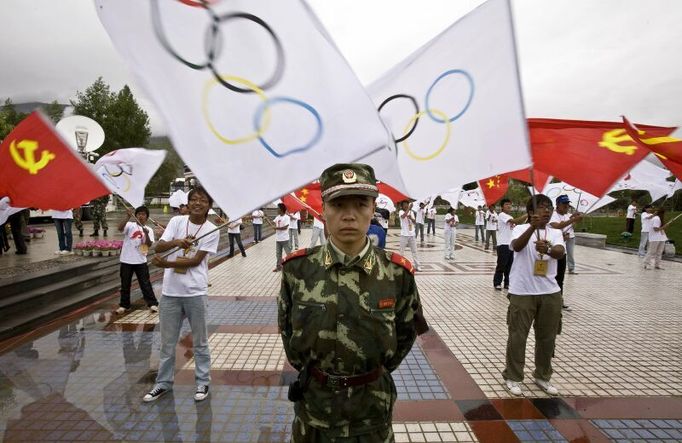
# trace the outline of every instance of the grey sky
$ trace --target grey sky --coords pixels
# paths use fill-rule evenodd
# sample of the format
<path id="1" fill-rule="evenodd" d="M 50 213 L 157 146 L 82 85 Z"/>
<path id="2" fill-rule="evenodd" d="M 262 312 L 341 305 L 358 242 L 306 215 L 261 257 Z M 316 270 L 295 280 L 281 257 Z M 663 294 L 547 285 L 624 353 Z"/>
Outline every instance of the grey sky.
<path id="1" fill-rule="evenodd" d="M 527 116 L 597 120 L 618 120 L 621 113 L 640 123 L 682 126 L 682 0 L 512 0 L 523 87 Z M 0 98 L 10 97 L 15 101 L 67 101 L 101 75 L 116 90 L 126 83 L 130 85 L 151 117 L 154 133 L 162 133 L 164 129 L 152 105 L 135 85 L 126 67 L 112 46 L 96 15 L 93 2 L 88 0 L 1 0 L 0 8 Z M 309 0 L 312 6 L 364 84 L 368 84 L 481 2 L 477 0 L 362 0 Z"/>

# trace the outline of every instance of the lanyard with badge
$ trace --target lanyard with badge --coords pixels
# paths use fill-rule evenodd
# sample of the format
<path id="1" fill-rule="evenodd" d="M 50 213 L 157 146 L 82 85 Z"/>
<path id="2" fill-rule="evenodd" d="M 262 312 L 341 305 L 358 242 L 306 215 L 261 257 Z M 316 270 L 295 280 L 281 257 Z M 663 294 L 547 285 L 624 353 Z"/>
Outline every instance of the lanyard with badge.
<path id="1" fill-rule="evenodd" d="M 545 277 L 548 273 L 548 268 L 549 260 L 543 258 L 544 254 L 538 252 L 539 256 L 539 259 L 536 259 L 534 263 L 534 269 L 533 276 L 541 276 Z M 539 229 L 535 230 L 537 240 L 540 241 L 540 236 Z M 548 230 L 545 227 L 545 236 L 544 241 L 547 241 Z"/>
<path id="2" fill-rule="evenodd" d="M 147 244 L 147 236 L 144 231 L 144 226 L 140 225 L 141 228 L 142 240 L 141 244 L 138 246 L 138 250 L 141 254 L 145 256 L 147 255 L 149 250 L 149 246 Z"/>
<path id="3" fill-rule="evenodd" d="M 176 256 L 176 262 L 185 262 L 190 260 L 196 253 L 197 247 L 193 244 L 187 248 L 183 250 L 182 256 Z M 196 239 L 198 235 L 206 221 L 204 221 L 193 235 L 189 235 L 189 219 L 188 217 L 186 228 L 186 240 L 192 240 Z M 184 267 L 174 268 L 174 273 L 185 274 L 188 268 Z"/>

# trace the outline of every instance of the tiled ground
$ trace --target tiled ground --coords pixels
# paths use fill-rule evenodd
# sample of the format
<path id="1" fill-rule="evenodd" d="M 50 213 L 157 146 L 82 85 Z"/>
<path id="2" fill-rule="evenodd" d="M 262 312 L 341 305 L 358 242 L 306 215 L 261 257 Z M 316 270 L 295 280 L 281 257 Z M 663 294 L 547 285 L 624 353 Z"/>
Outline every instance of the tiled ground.
<path id="1" fill-rule="evenodd" d="M 578 275 L 566 276 L 566 301 L 573 309 L 563 315 L 563 333 L 558 340 L 553 379 L 561 391 L 561 398 L 549 398 L 531 383 L 533 337 L 528 340 L 525 397 L 512 399 L 501 384 L 506 338 L 506 295 L 491 288 L 496 257 L 473 241 L 469 230 L 460 229 L 454 263 L 442 261 L 443 243 L 439 236 L 431 236 L 418 248 L 423 270 L 416 279 L 432 331 L 421 337 L 394 375 L 398 397 L 393 417 L 396 441 L 616 441 L 682 441 L 682 310 L 682 286 L 678 278 L 682 264 L 666 263 L 667 271 L 644 271 L 635 255 L 577 247 Z M 158 316 L 139 306 L 121 317 L 108 310 L 95 310 L 66 319 L 57 329 L 35 331 L 30 340 L 0 356 L 0 433 L 5 441 L 287 441 L 293 414 L 292 404 L 286 400 L 286 384 L 291 375 L 276 328 L 276 303 L 280 274 L 274 272 L 274 238 L 247 249 L 247 257 L 235 257 L 210 270 L 208 319 L 214 376 L 208 402 L 193 402 L 193 360 L 189 327 L 185 321 L 177 351 L 178 379 L 173 393 L 150 405 L 139 400 L 155 379 L 159 348 Z M 398 236 L 392 230 L 387 248 L 397 249 Z M 303 231 L 302 244 L 307 245 L 310 231 Z"/>

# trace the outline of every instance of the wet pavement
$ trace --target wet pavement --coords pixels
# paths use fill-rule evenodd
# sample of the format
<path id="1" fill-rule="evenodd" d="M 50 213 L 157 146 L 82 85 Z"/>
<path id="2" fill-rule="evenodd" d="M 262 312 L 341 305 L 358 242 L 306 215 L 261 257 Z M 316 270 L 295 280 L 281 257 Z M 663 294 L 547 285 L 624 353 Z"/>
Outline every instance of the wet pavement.
<path id="1" fill-rule="evenodd" d="M 666 270 L 644 271 L 637 256 L 576 246 L 577 275 L 566 275 L 566 300 L 573 310 L 564 313 L 562 334 L 558 338 L 553 381 L 560 390 L 560 397 L 550 398 L 531 383 L 533 339 L 529 338 L 524 396 L 514 399 L 503 389 L 501 376 L 506 340 L 506 296 L 492 287 L 492 274 L 496 257 L 472 240 L 473 230 L 459 229 L 455 262 L 443 261 L 443 240 L 431 235 L 419 250 L 423 270 L 416 278 L 431 331 L 418 339 L 410 354 L 394 374 L 399 397 L 394 413 L 395 441 L 682 441 L 682 284 L 679 279 L 682 263 L 665 262 Z M 212 392 L 205 402 L 194 403 L 193 355 L 186 321 L 178 347 L 175 391 L 148 405 L 140 400 L 152 385 L 158 365 L 158 317 L 138 303 L 135 310 L 121 317 L 112 313 L 118 299 L 79 310 L 58 323 L 0 344 L 0 433 L 6 441 L 170 441 L 287 442 L 294 408 L 286 399 L 286 386 L 295 374 L 286 361 L 276 327 L 276 301 L 280 275 L 271 271 L 274 264 L 274 238 L 248 248 L 246 257 L 236 256 L 211 269 L 208 318 L 212 359 Z M 398 249 L 397 231 L 390 231 L 388 249 Z M 306 245 L 311 231 L 303 230 L 302 245 Z M 160 282 L 155 282 L 155 292 L 160 295 Z"/>

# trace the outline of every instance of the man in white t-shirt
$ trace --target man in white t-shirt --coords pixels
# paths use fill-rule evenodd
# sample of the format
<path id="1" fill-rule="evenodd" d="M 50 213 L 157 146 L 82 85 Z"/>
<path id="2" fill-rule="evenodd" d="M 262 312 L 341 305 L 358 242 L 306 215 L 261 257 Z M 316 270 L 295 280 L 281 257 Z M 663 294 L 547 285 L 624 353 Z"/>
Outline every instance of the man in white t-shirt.
<path id="1" fill-rule="evenodd" d="M 561 230 L 564 239 L 566 251 L 566 255 L 558 261 L 557 275 L 556 280 L 563 294 L 565 272 L 568 266 L 569 274 L 576 274 L 573 254 L 575 246 L 575 236 L 573 224 L 578 222 L 583 218 L 582 214 L 577 212 L 569 215 L 568 211 L 570 207 L 570 198 L 566 195 L 561 195 L 556 198 L 556 208 L 550 220 L 550 227 Z M 570 310 L 569 306 L 564 304 L 563 309 Z"/>
<path id="2" fill-rule="evenodd" d="M 631 204 L 627 207 L 626 214 L 626 226 L 625 230 L 631 234 L 634 232 L 634 228 L 635 220 L 637 212 L 637 204 L 636 200 L 632 199 Z"/>
<path id="3" fill-rule="evenodd" d="M 313 216 L 313 223 L 311 240 L 309 248 L 311 248 L 315 246 L 319 240 L 320 245 L 326 245 L 326 238 L 324 232 L 325 226 L 323 222 L 317 218 L 318 217 Z"/>
<path id="4" fill-rule="evenodd" d="M 242 256 L 246 257 L 245 249 L 244 248 L 241 237 L 241 227 L 243 222 L 241 218 L 237 219 L 228 223 L 229 248 L 229 252 L 228 257 L 232 257 L 234 253 L 234 243 L 236 242 Z"/>
<path id="5" fill-rule="evenodd" d="M 254 210 L 251 215 L 252 217 L 252 223 L 254 234 L 254 242 L 257 243 L 262 240 L 262 228 L 264 213 L 261 209 Z"/>
<path id="6" fill-rule="evenodd" d="M 485 212 L 481 206 L 478 206 L 475 215 L 475 241 L 479 241 L 479 231 L 480 233 L 481 242 L 485 242 Z"/>
<path id="7" fill-rule="evenodd" d="M 401 229 L 400 238 L 400 255 L 405 256 L 404 251 L 406 246 L 409 246 L 411 251 L 415 270 L 419 272 L 420 268 L 417 253 L 415 231 L 416 218 L 413 210 L 411 209 L 413 204 L 403 200 L 401 203 L 401 209 L 399 212 L 399 217 Z"/>
<path id="8" fill-rule="evenodd" d="M 652 205 L 647 205 L 643 207 L 643 211 L 641 214 L 641 225 L 640 242 L 638 252 L 639 257 L 644 257 L 647 250 L 647 246 L 649 238 L 649 233 L 651 229 L 651 222 L 655 214 L 654 209 Z"/>
<path id="9" fill-rule="evenodd" d="M 521 384 L 524 377 L 524 372 L 527 338 L 532 325 L 535 331 L 535 370 L 533 374 L 536 383 L 542 390 L 551 395 L 558 395 L 558 390 L 549 382 L 553 372 L 551 362 L 555 348 L 556 335 L 561 331 L 562 295 L 556 280 L 557 262 L 566 252 L 561 231 L 548 226 L 553 202 L 544 194 L 537 194 L 529 199 L 526 207 L 530 223 L 516 226 L 513 231 L 510 246 L 514 253 L 514 259 L 510 275 L 509 304 L 507 316 L 508 332 L 508 339 L 506 351 L 506 367 L 502 374 L 504 378 L 506 387 L 512 395 L 522 395 Z"/>
<path id="10" fill-rule="evenodd" d="M 513 260 L 513 253 L 509 246 L 513 230 L 516 225 L 523 222 L 528 218 L 526 213 L 514 219 L 511 214 L 512 205 L 511 200 L 505 198 L 501 202 L 501 211 L 498 216 L 498 227 L 497 262 L 493 280 L 493 285 L 496 290 L 501 290 L 503 282 L 505 290 L 509 288 L 509 277 Z"/>
<path id="11" fill-rule="evenodd" d="M 299 241 L 298 236 L 299 228 L 300 212 L 291 212 L 288 214 L 290 222 L 289 228 L 290 250 L 297 250 L 299 247 Z"/>
<path id="12" fill-rule="evenodd" d="M 498 215 L 495 210 L 495 204 L 490 204 L 489 208 L 485 215 L 486 227 L 486 237 L 484 250 L 488 251 L 491 237 L 493 242 L 493 250 L 495 251 L 497 247 L 497 239 L 498 219 Z"/>
<path id="13" fill-rule="evenodd" d="M 431 232 L 434 236 L 435 234 L 435 222 L 437 211 L 435 207 L 431 205 L 426 211 L 425 218 L 426 216 L 427 228 L 427 235 Z"/>
<path id="14" fill-rule="evenodd" d="M 146 226 L 149 216 L 149 210 L 144 206 L 140 206 L 133 212 L 132 208 L 127 208 L 127 216 L 118 223 L 118 229 L 123 235 L 123 243 L 120 256 L 120 269 L 121 285 L 119 306 L 115 312 L 121 315 L 131 308 L 130 293 L 133 272 L 136 275 L 144 300 L 152 312 L 158 312 L 158 302 L 155 296 L 150 279 L 149 271 L 147 263 L 147 253 L 155 239 L 153 230 Z M 135 221 L 129 221 L 134 215 Z"/>
<path id="15" fill-rule="evenodd" d="M 273 270 L 274 273 L 282 270 L 282 252 L 284 251 L 286 255 L 290 254 L 292 250 L 290 240 L 290 228 L 291 220 L 287 212 L 286 204 L 280 203 L 278 205 L 279 214 L 275 218 L 273 222 L 275 226 L 276 248 L 276 266 Z"/>
<path id="16" fill-rule="evenodd" d="M 455 208 L 450 207 L 447 212 L 444 219 L 444 232 L 445 248 L 444 259 L 449 260 L 454 260 L 454 255 L 456 240 L 456 228 L 459 222 L 459 219 L 455 212 Z"/>
<path id="17" fill-rule="evenodd" d="M 424 228 L 425 216 L 427 211 L 423 202 L 419 204 L 419 208 L 416 213 L 416 230 L 415 237 L 419 237 L 422 244 L 424 241 Z M 434 231 L 435 233 L 435 228 Z"/>
<path id="18" fill-rule="evenodd" d="M 188 197 L 189 215 L 172 218 L 155 248 L 157 253 L 154 257 L 153 263 L 165 269 L 159 311 L 161 339 L 159 363 L 159 368 L 154 388 L 144 396 L 143 401 L 152 402 L 173 388 L 175 368 L 175 353 L 183 318 L 187 318 L 190 324 L 193 343 L 192 351 L 194 356 L 196 389 L 194 396 L 194 401 L 201 401 L 208 397 L 210 378 L 210 354 L 206 318 L 208 303 L 208 265 L 209 255 L 217 252 L 219 240 L 219 232 L 208 219 L 208 212 L 214 201 L 202 187 L 196 187 L 189 192 Z M 170 250 L 170 254 L 166 256 L 159 255 Z"/>

